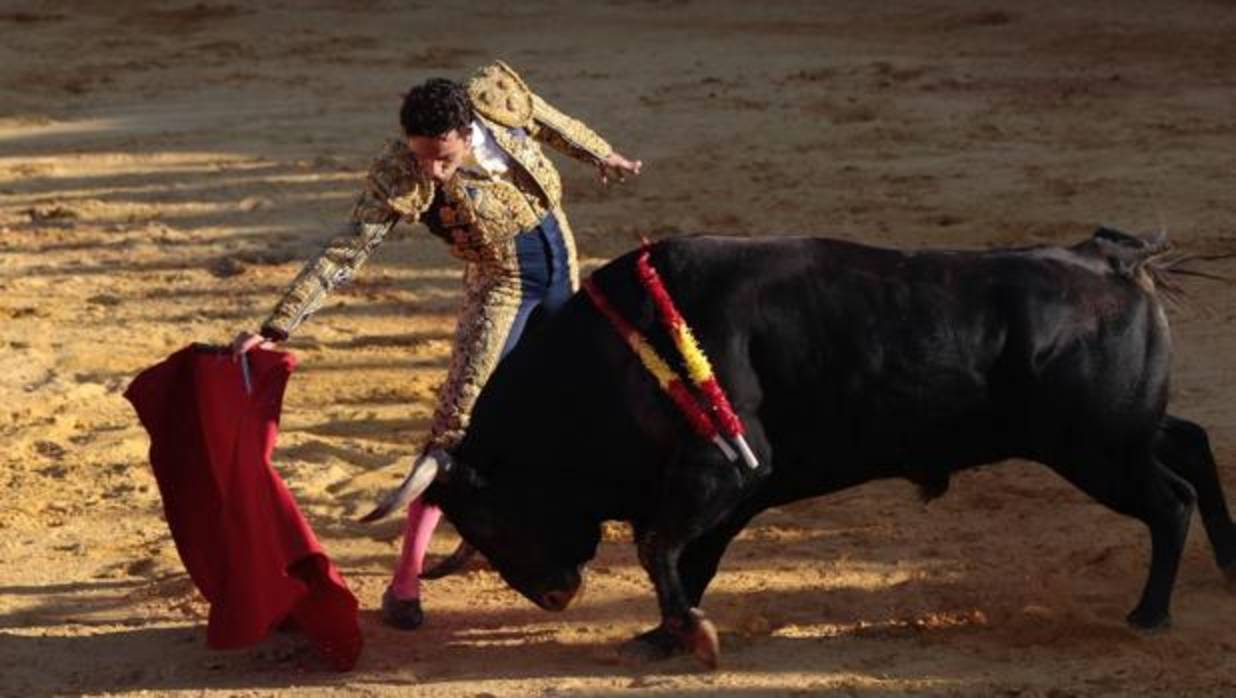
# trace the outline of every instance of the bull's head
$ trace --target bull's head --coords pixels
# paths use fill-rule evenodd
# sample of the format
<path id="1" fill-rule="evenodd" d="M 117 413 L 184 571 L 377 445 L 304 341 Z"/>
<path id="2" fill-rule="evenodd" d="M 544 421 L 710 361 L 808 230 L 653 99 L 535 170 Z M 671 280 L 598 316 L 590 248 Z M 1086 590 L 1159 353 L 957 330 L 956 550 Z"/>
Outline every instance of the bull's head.
<path id="1" fill-rule="evenodd" d="M 553 506 L 545 506 L 547 493 L 521 480 L 504 481 L 500 485 L 488 482 L 478 473 L 443 451 L 435 449 L 418 458 L 400 487 L 386 495 L 375 510 L 360 520 L 375 521 L 429 491 L 430 499 L 440 505 L 465 540 L 483 553 L 507 583 L 537 605 L 547 610 L 564 610 L 583 587 L 583 567 L 593 556 L 600 537 L 599 523 L 572 513 L 568 502 L 555 501 Z"/>

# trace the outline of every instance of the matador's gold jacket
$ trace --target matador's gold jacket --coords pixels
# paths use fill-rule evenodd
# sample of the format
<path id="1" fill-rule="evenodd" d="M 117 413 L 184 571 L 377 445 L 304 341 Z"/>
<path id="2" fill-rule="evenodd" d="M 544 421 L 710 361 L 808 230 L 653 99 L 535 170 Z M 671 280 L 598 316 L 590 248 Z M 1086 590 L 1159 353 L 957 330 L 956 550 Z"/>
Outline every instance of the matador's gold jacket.
<path id="1" fill-rule="evenodd" d="M 462 437 L 474 402 L 497 362 L 519 302 L 518 264 L 514 236 L 535 228 L 548 213 L 557 217 L 568 253 L 572 289 L 579 287 L 573 236 L 561 209 L 562 189 L 559 174 L 541 148 L 542 142 L 584 162 L 599 163 L 613 152 L 608 143 L 582 123 L 556 110 L 533 92 L 510 67 L 498 61 L 477 71 L 467 86 L 476 117 L 514 164 L 504 176 L 486 175 L 462 168 L 447 182 L 440 185 L 420 169 L 403 140 L 392 140 L 373 162 L 345 230 L 330 240 L 294 279 L 262 327 L 262 335 L 285 340 L 319 307 L 331 290 L 350 281 L 398 221 L 420 221 L 450 245 L 452 254 L 465 261 L 465 302 L 459 318 L 451 362 L 430 430 L 429 445 L 450 448 Z"/>

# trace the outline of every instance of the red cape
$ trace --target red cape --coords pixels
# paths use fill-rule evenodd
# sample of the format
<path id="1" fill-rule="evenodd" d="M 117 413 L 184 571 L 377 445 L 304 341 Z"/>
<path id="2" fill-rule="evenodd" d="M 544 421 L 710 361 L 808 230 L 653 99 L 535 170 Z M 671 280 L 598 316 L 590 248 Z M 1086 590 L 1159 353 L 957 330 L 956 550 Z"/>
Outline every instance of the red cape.
<path id="1" fill-rule="evenodd" d="M 285 387 L 297 361 L 288 353 L 258 350 L 248 353 L 253 394 L 246 394 L 241 366 L 225 351 L 194 344 L 139 374 L 125 393 L 151 438 L 150 459 L 163 501 L 165 515 L 182 560 L 192 580 L 211 605 L 207 634 L 208 645 L 222 650 L 256 644 L 285 619 L 291 617 L 337 670 L 352 669 L 363 646 L 357 620 L 358 602 L 326 555 L 271 462 Z"/>

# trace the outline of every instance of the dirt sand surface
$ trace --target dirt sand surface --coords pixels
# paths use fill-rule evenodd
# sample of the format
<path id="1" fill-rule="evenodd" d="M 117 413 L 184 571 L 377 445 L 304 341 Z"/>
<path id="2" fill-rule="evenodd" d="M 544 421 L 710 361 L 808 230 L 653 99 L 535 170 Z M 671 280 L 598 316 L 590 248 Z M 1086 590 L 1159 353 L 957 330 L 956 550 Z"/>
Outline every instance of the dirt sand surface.
<path id="1" fill-rule="evenodd" d="M 414 3 L 391 0 L 82 3 L 11 0 L 0 5 L 0 617 L 0 695 L 110 693 L 443 695 L 763 695 L 1236 696 L 1236 599 L 1224 586 L 1195 520 L 1175 595 L 1174 628 L 1148 637 L 1123 625 L 1144 580 L 1149 541 L 1140 525 L 1103 509 L 1037 465 L 1015 462 L 957 477 L 947 497 L 924 508 L 906 483 L 882 483 L 766 513 L 734 544 L 704 603 L 723 633 L 723 668 L 705 674 L 688 658 L 637 668 L 615 662 L 614 645 L 656 622 L 655 600 L 621 526 L 612 528 L 592 568 L 587 598 L 559 616 L 537 610 L 484 568 L 426 586 L 429 624 L 412 634 L 381 627 L 374 611 L 398 549 L 398 522 L 366 527 L 350 523 L 404 468 L 423 436 L 448 353 L 461 269 L 421 227 L 409 226 L 288 345 L 302 363 L 289 388 L 276 464 L 362 602 L 366 652 L 354 673 L 331 674 L 297 635 L 279 635 L 253 649 L 223 653 L 204 648 L 204 604 L 184 574 L 170 540 L 145 454 L 148 440 L 120 393 L 137 371 L 191 341 L 221 342 L 259 322 L 304 259 L 345 216 L 369 159 L 395 130 L 400 93 L 430 75 L 462 76 L 493 56 L 512 62 L 542 94 L 645 162 L 645 175 L 622 186 L 603 187 L 589 168 L 563 161 L 569 205 L 583 256 L 594 265 L 638 241 L 703 230 L 758 236 L 807 231 L 881 244 L 971 248 L 1076 241 L 1104 222 L 1144 233 L 1164 226 L 1184 250 L 1208 254 L 1236 247 L 1236 6 L 1227 1 L 987 3 L 953 0 L 794 2 Z M 1191 302 L 1171 315 L 1177 338 L 1173 409 L 1209 428 L 1229 492 L 1236 492 L 1234 286 L 1190 280 Z M 445 526 L 433 550 L 448 552 L 458 539 Z M 1236 276 L 1236 263 L 1218 262 L 1211 271 Z"/>

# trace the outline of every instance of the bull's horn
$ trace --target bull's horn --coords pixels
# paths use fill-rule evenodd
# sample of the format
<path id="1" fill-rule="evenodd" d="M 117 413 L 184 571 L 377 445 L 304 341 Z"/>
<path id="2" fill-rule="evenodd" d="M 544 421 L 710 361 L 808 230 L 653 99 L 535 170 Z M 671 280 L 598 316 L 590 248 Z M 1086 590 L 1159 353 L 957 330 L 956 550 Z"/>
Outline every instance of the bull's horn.
<path id="1" fill-rule="evenodd" d="M 450 456 L 440 449 L 431 449 L 416 459 L 409 473 L 398 487 L 384 495 L 373 511 L 361 518 L 359 522 L 368 523 L 382 519 L 395 510 L 402 508 L 419 496 L 431 485 L 441 472 L 450 468 Z"/>

